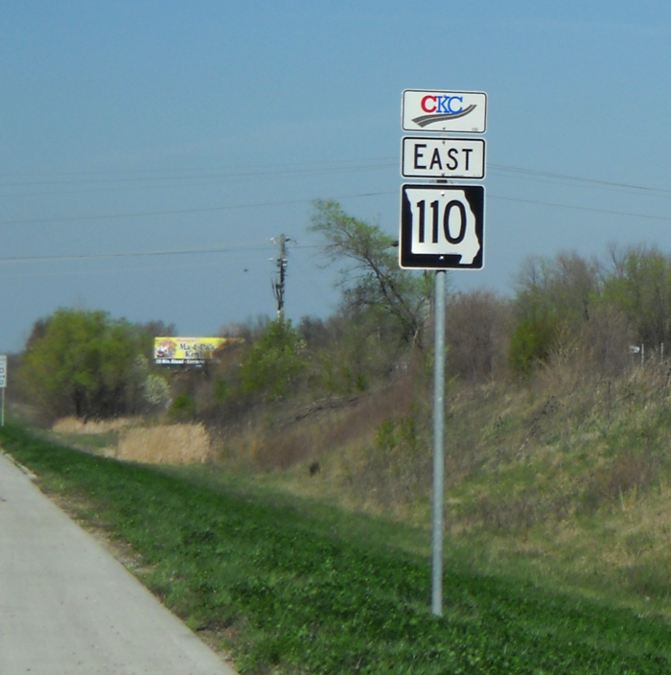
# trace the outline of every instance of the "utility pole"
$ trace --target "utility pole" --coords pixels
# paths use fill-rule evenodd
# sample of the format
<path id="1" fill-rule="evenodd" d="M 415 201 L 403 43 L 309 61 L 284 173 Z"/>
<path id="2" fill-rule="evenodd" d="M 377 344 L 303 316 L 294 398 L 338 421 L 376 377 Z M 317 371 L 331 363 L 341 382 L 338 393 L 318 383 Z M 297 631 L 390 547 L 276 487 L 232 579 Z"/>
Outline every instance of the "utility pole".
<path id="1" fill-rule="evenodd" d="M 284 301 L 286 282 L 287 260 L 287 250 L 286 243 L 292 240 L 281 233 L 275 240 L 278 245 L 279 253 L 276 262 L 278 273 L 277 280 L 272 283 L 273 290 L 277 304 L 277 318 L 282 319 L 284 315 Z"/>

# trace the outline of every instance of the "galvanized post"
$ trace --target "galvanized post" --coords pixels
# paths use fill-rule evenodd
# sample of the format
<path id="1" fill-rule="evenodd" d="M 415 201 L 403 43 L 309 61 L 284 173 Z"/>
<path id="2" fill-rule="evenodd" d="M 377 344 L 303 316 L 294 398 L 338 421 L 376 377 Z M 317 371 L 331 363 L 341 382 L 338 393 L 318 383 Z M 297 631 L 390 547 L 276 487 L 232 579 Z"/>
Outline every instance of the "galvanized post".
<path id="1" fill-rule="evenodd" d="M 442 617 L 443 567 L 444 467 L 444 399 L 445 377 L 445 286 L 446 272 L 441 270 L 436 272 L 435 279 L 434 320 L 434 402 L 433 455 L 432 554 L 432 614 Z"/>

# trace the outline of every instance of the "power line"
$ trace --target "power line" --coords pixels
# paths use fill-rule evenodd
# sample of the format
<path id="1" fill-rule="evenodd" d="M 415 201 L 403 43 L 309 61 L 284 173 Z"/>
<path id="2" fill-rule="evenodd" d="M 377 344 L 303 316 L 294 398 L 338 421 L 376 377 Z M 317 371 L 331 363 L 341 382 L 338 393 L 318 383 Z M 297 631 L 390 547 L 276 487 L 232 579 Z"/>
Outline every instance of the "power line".
<path id="1" fill-rule="evenodd" d="M 297 167 L 279 165 L 275 168 L 265 165 L 261 168 L 252 167 L 248 169 L 229 171 L 200 171 L 196 170 L 181 172 L 171 176 L 165 174 L 138 176 L 105 176 L 91 177 L 91 173 L 85 173 L 79 178 L 77 173 L 59 174 L 67 177 L 47 177 L 22 180 L 10 179 L 0 180 L 0 188 L 49 185 L 93 184 L 106 183 L 140 183 L 170 181 L 187 181 L 209 179 L 220 179 L 253 178 L 283 175 L 327 174 L 385 168 L 391 165 L 391 158 L 372 158 L 363 160 L 335 160 L 329 163 L 302 163 Z"/>
<path id="2" fill-rule="evenodd" d="M 224 254 L 249 251 L 265 251 L 275 247 L 271 244 L 262 244 L 217 246 L 201 248 L 138 251 L 92 253 L 86 254 L 7 256 L 0 257 L 0 263 L 66 262 L 129 258 Z M 612 210 L 587 207 L 534 200 L 511 198 L 499 195 L 489 194 L 488 198 L 528 204 L 564 208 L 594 212 L 623 217 L 647 219 L 662 222 L 671 222 L 671 217 L 665 217 Z M 294 244 L 294 249 L 312 249 L 319 248 L 321 244 Z"/>
<path id="3" fill-rule="evenodd" d="M 75 216 L 0 220 L 0 225 L 25 225 L 59 223 L 68 223 L 135 218 L 217 212 L 221 211 L 241 209 L 309 203 L 314 202 L 314 198 L 304 199 L 284 200 L 239 204 L 220 205 L 211 207 L 202 207 L 182 209 L 130 212 L 122 212 L 103 214 L 91 214 L 84 216 Z M 335 199 L 358 198 L 394 194 L 388 191 L 379 191 L 336 196 Z"/>
<path id="4" fill-rule="evenodd" d="M 671 216 L 660 216 L 645 214 L 592 207 L 536 200 L 509 197 L 488 193 L 486 198 L 512 202 L 545 206 L 598 213 L 622 217 L 626 217 L 664 222 L 671 222 Z"/>
<path id="5" fill-rule="evenodd" d="M 208 179 L 222 179 L 253 178 L 267 176 L 290 175 L 360 171 L 398 166 L 398 157 L 378 157 L 355 160 L 333 160 L 326 162 L 302 162 L 294 166 L 290 164 L 280 164 L 273 166 L 263 165 L 251 166 L 236 170 L 220 171 L 208 169 L 175 169 L 173 174 L 164 169 L 158 175 L 146 175 L 150 170 L 134 170 L 144 175 L 128 176 L 108 175 L 104 173 L 92 176 L 92 172 L 66 172 L 51 174 L 37 174 L 37 178 L 15 179 L 8 179 L 8 174 L 0 174 L 0 187 L 18 187 L 40 185 L 68 185 L 73 183 L 86 184 L 113 183 L 142 183 L 168 181 L 188 181 Z M 671 190 L 667 189 L 619 181 L 607 180 L 552 171 L 535 169 L 506 164 L 488 163 L 488 170 L 497 172 L 535 178 L 582 183 L 599 187 L 615 188 L 660 194 L 671 194 Z"/>
<path id="6" fill-rule="evenodd" d="M 671 190 L 637 184 L 604 180 L 555 172 L 527 169 L 526 168 L 500 164 L 489 164 L 488 168 L 498 171 L 520 175 L 524 177 L 533 177 L 582 183 L 598 187 L 613 188 L 638 191 L 648 193 L 666 195 L 671 195 Z"/>
<path id="7" fill-rule="evenodd" d="M 275 248 L 272 243 L 261 244 L 230 246 L 215 246 L 206 248 L 190 249 L 182 249 L 143 251 L 115 252 L 83 254 L 51 255 L 9 256 L 0 257 L 0 263 L 58 262 L 63 261 L 70 262 L 75 261 L 146 257 L 153 257 L 231 253 L 249 251 L 263 251 Z M 295 244 L 293 248 L 304 249 L 318 248 L 319 244 L 307 244 L 299 245 Z"/>
<path id="8" fill-rule="evenodd" d="M 82 216 L 56 216 L 9 219 L 0 221 L 0 225 L 26 225 L 114 220 L 133 218 L 158 217 L 176 215 L 192 215 L 202 213 L 212 213 L 230 210 L 292 205 L 312 202 L 314 199 L 293 199 L 200 207 L 107 213 L 95 213 Z M 503 164 L 489 164 L 490 170 L 525 178 L 532 178 L 557 182 L 566 182 L 616 190 L 636 191 L 642 194 L 667 196 L 671 194 L 671 190 L 631 183 L 612 181 Z M 507 196 L 500 196 L 496 198 L 519 203 L 534 203 L 551 207 L 576 209 L 657 220 L 666 222 L 668 218 L 578 206 L 557 202 L 535 201 Z M 270 169 L 256 170 L 252 169 L 240 172 L 201 174 L 197 176 L 178 176 L 169 179 L 180 180 L 202 176 L 241 177 L 256 177 L 262 175 L 272 175 L 283 172 L 297 174 L 315 172 L 315 168 L 287 169 Z M 392 163 L 390 158 L 364 160 L 369 163 L 345 165 L 346 160 L 317 170 L 340 171 L 361 170 L 372 166 L 370 162 Z M 337 199 L 363 198 L 396 194 L 396 192 L 387 190 L 340 195 Z M 165 180 L 165 176 L 145 178 L 147 180 Z M 134 181 L 135 177 L 118 179 Z M 375 168 L 379 168 L 380 164 L 375 164 Z M 90 179 L 94 181 L 107 179 Z"/>
<path id="9" fill-rule="evenodd" d="M 86 254 L 27 256 L 8 256 L 0 257 L 0 263 L 25 262 L 63 261 L 145 257 L 178 256 L 186 255 L 221 254 L 243 251 L 266 250 L 274 247 L 270 244 L 258 244 L 246 245 L 239 245 L 217 246 L 202 248 L 145 251 L 113 252 Z M 491 199 L 540 206 L 584 211 L 622 217 L 650 220 L 658 222 L 671 222 L 671 217 L 658 216 L 654 215 L 561 203 L 510 197 L 489 193 L 487 198 Z M 359 193 L 350 197 L 362 197 L 376 195 L 397 194 L 395 190 L 375 193 Z M 309 249 L 318 248 L 319 244 L 295 244 L 293 248 L 302 249 Z"/>
<path id="10" fill-rule="evenodd" d="M 219 171 L 192 169 L 175 169 L 175 173 L 169 176 L 169 170 L 157 175 L 125 176 L 94 176 L 87 172 L 82 179 L 77 172 L 62 173 L 65 179 L 45 178 L 21 182 L 15 180 L 3 186 L 14 186 L 52 184 L 56 185 L 77 183 L 94 184 L 123 183 L 122 189 L 166 188 L 161 182 L 190 181 L 182 187 L 198 187 L 204 185 L 192 182 L 209 178 L 209 185 L 214 180 L 234 180 L 286 175 L 291 176 L 321 174 L 326 173 L 377 170 L 398 165 L 398 159 L 393 157 L 380 157 L 360 160 L 333 160 L 329 162 L 301 163 L 297 166 L 280 164 L 275 166 L 252 166 L 234 171 Z M 488 163 L 489 173 L 561 184 L 571 184 L 620 191 L 634 192 L 642 195 L 671 196 L 671 190 L 657 187 L 619 181 L 612 181 L 552 171 L 533 169 L 513 165 Z M 103 214 L 6 220 L 0 221 L 0 225 L 64 222 L 82 222 L 86 220 L 101 220 L 201 213 L 234 209 L 276 206 L 308 202 L 312 200 L 287 200 L 280 202 L 258 203 L 182 209 Z M 374 192 L 351 195 L 344 195 L 339 198 L 352 198 L 393 194 L 388 192 Z M 59 192 L 37 194 L 76 194 L 82 191 Z M 94 190 L 108 190 L 113 188 L 98 187 Z M 29 192 L 14 196 L 25 198 Z"/>
<path id="11" fill-rule="evenodd" d="M 284 200 L 183 209 L 131 212 L 123 212 L 103 214 L 90 214 L 86 216 L 16 219 L 0 221 L 0 226 L 7 225 L 33 225 L 59 223 L 69 223 L 163 216 L 174 215 L 190 215 L 200 213 L 210 213 L 231 210 L 312 203 L 314 198 L 307 199 Z M 670 218 L 666 216 L 660 216 L 592 207 L 556 202 L 513 197 L 488 193 L 488 197 L 505 201 L 593 212 L 621 216 L 668 222 Z M 397 195 L 397 191 L 384 190 L 340 195 L 333 197 L 337 199 L 365 198 L 378 196 Z"/>
<path id="12" fill-rule="evenodd" d="M 265 246 L 216 247 L 193 249 L 185 249 L 142 251 L 118 252 L 83 254 L 53 255 L 25 256 L 12 256 L 0 257 L 0 262 L 31 262 L 54 261 L 76 261 L 83 260 L 146 257 L 193 255 L 224 253 L 230 253 L 242 251 L 263 250 L 270 248 L 270 244 Z"/>

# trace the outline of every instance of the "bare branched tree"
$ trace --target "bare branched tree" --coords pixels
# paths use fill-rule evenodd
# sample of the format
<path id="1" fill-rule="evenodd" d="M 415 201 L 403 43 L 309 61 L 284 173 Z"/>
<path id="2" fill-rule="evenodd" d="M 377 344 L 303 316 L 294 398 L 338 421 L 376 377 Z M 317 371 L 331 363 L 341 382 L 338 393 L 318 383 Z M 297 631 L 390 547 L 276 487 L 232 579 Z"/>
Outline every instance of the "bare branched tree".
<path id="1" fill-rule="evenodd" d="M 374 308 L 393 318 L 400 330 L 402 339 L 421 347 L 425 315 L 430 297 L 430 284 L 423 275 L 399 269 L 395 240 L 377 226 L 368 224 L 345 213 L 338 202 L 318 200 L 314 204 L 311 230 L 324 238 L 323 252 L 331 263 L 344 263 L 341 279 L 345 303 L 353 309 Z"/>

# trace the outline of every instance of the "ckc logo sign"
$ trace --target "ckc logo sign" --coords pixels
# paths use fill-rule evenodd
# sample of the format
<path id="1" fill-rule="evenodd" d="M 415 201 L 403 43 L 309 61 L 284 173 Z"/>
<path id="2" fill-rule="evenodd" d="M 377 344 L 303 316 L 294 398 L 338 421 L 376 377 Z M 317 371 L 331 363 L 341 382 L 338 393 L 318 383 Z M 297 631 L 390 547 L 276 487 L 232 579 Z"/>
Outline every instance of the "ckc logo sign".
<path id="1" fill-rule="evenodd" d="M 402 129 L 407 130 L 443 131 L 454 131 L 483 133 L 486 129 L 486 94 L 481 92 L 424 91 L 419 90 L 405 90 L 403 94 L 402 113 Z"/>

